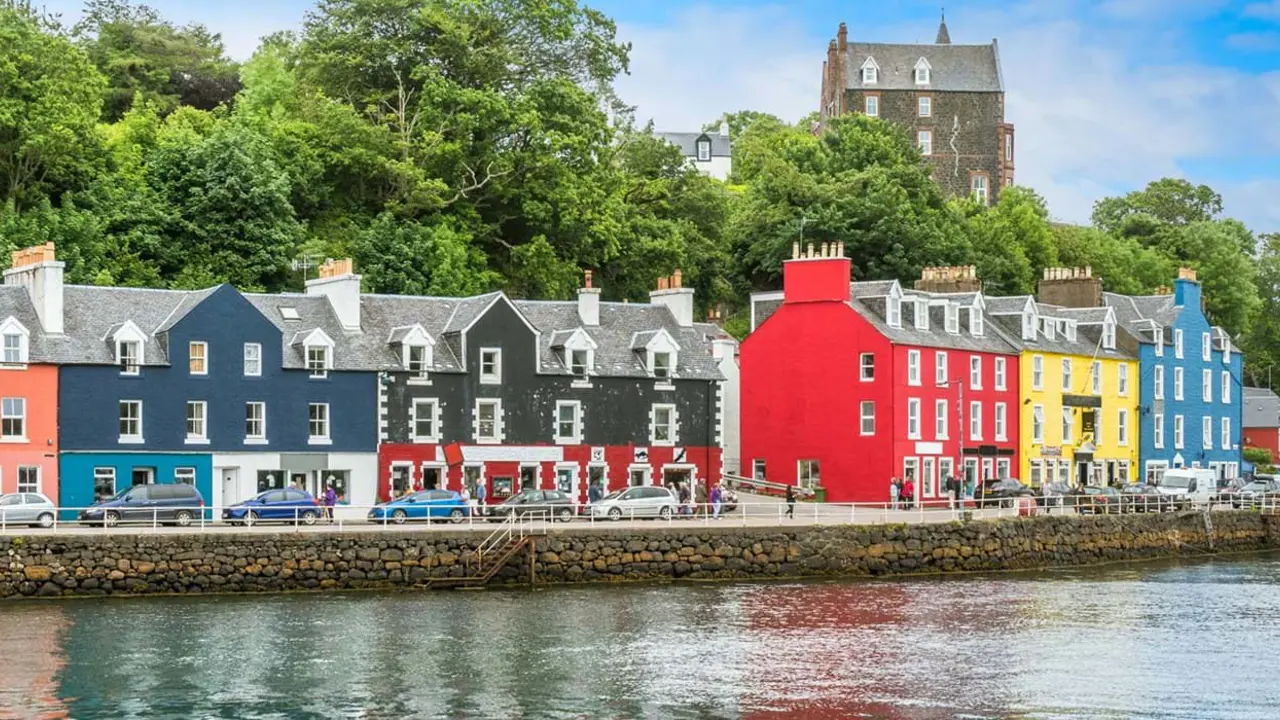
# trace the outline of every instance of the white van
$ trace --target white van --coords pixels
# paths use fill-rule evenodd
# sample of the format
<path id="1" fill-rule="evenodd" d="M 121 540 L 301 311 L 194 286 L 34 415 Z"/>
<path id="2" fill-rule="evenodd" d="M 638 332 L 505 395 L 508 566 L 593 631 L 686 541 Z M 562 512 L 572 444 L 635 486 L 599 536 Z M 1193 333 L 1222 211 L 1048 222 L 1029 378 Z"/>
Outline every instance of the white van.
<path id="1" fill-rule="evenodd" d="M 1216 474 L 1213 470 L 1196 468 L 1174 468 L 1166 471 L 1159 482 L 1157 489 L 1161 494 L 1175 496 L 1178 509 L 1185 509 L 1194 504 L 1210 504 L 1216 493 Z"/>

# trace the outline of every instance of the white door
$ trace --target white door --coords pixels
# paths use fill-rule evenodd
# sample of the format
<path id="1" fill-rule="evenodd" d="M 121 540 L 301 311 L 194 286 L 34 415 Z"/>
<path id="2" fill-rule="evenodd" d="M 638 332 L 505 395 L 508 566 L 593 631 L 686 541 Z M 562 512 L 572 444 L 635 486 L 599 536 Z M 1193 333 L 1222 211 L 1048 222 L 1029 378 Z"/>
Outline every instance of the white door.
<path id="1" fill-rule="evenodd" d="M 227 506 L 240 501 L 238 483 L 239 472 L 238 468 L 224 468 L 221 472 L 221 495 L 220 499 L 215 499 L 215 505 Z"/>
<path id="2" fill-rule="evenodd" d="M 923 496 L 927 498 L 934 498 L 937 494 L 937 488 L 935 474 L 935 465 L 936 459 L 932 457 L 927 457 L 922 459 L 922 473 L 921 484 L 923 488 Z"/>

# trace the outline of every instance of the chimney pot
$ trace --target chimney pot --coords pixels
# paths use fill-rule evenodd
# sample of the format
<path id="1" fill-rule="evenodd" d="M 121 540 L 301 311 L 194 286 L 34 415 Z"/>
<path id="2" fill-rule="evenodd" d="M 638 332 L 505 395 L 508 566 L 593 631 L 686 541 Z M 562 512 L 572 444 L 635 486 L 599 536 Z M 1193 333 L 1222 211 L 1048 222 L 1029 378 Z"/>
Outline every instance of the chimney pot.
<path id="1" fill-rule="evenodd" d="M 676 269 L 671 277 L 672 282 L 671 287 L 678 289 L 682 287 L 682 270 Z"/>
<path id="2" fill-rule="evenodd" d="M 799 242 L 793 242 L 792 249 L 792 259 L 799 259 L 800 255 L 800 246 Z"/>
<path id="3" fill-rule="evenodd" d="M 668 289 L 669 285 L 669 280 L 666 276 L 657 278 L 657 290 L 664 290 Z"/>
<path id="4" fill-rule="evenodd" d="M 807 253 L 806 257 L 811 258 L 815 257 L 814 248 L 814 243 L 808 243 L 807 248 Z"/>
<path id="5" fill-rule="evenodd" d="M 592 288 L 592 271 L 588 269 L 584 271 L 584 287 L 589 289 Z"/>

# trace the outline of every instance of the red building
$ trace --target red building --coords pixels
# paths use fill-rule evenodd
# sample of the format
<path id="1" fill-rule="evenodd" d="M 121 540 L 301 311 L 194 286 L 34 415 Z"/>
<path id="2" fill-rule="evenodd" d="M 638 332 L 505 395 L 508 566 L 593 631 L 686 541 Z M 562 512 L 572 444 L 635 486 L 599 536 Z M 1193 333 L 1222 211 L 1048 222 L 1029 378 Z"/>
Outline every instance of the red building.
<path id="1" fill-rule="evenodd" d="M 1267 449 L 1273 463 L 1280 457 L 1280 399 L 1274 392 L 1267 388 L 1243 387 L 1243 442 L 1246 447 Z"/>
<path id="2" fill-rule="evenodd" d="M 887 502 L 891 477 L 912 477 L 923 500 L 940 498 L 943 477 L 964 472 L 969 479 L 1011 476 L 1018 465 L 1018 349 L 987 317 L 982 293 L 972 290 L 957 292 L 904 291 L 897 281 L 850 282 L 850 261 L 834 246 L 830 257 L 811 249 L 784 264 L 784 290 L 780 293 L 758 293 L 752 297 L 753 332 L 741 343 L 741 440 L 744 467 L 772 481 L 825 488 L 830 502 Z M 971 267 L 966 274 L 928 270 L 918 287 L 955 289 L 957 276 L 976 286 Z"/>

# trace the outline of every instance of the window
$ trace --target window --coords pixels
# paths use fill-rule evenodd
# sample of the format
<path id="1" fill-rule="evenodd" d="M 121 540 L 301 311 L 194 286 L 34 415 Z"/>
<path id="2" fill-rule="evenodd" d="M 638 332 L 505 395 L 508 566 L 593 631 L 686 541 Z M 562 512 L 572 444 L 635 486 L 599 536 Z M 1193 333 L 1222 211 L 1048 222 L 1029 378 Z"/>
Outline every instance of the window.
<path id="1" fill-rule="evenodd" d="M 1118 445 L 1124 446 L 1128 445 L 1129 427 L 1129 419 L 1128 410 L 1122 408 L 1118 410 L 1117 423 L 1117 441 Z"/>
<path id="2" fill-rule="evenodd" d="M 178 484 L 195 485 L 196 471 L 194 467 L 176 467 L 174 471 L 174 482 Z"/>
<path id="3" fill-rule="evenodd" d="M 1032 356 L 1032 384 L 1034 390 L 1043 390 L 1043 356 L 1037 355 Z"/>
<path id="4" fill-rule="evenodd" d="M 1093 441 L 1095 445 L 1100 445 L 1104 444 L 1103 424 L 1103 418 L 1101 408 L 1092 410 L 1084 411 L 1085 422 L 1083 424 L 1082 430 L 1086 429 L 1090 418 L 1092 419 L 1093 429 Z"/>
<path id="5" fill-rule="evenodd" d="M 959 330 L 959 307 L 949 304 L 945 306 L 944 316 L 946 332 L 953 334 L 958 334 Z"/>
<path id="6" fill-rule="evenodd" d="M 797 483 L 799 487 L 812 489 L 820 486 L 820 464 L 818 460 L 798 460 L 798 466 Z"/>
<path id="7" fill-rule="evenodd" d="M 1182 415 L 1174 415 L 1174 447 L 1178 449 L 1182 449 L 1184 445 L 1184 419 Z"/>
<path id="8" fill-rule="evenodd" d="M 998 442 L 1007 440 L 1007 432 L 1006 428 L 1007 414 L 1007 407 L 1005 403 L 995 403 L 995 438 Z"/>
<path id="9" fill-rule="evenodd" d="M 1159 400 L 1164 398 L 1164 366 L 1158 365 L 1153 368 L 1153 395 L 1155 399 Z"/>
<path id="10" fill-rule="evenodd" d="M 1202 372 L 1202 400 L 1207 403 L 1212 402 L 1213 396 L 1213 371 L 1205 368 Z"/>
<path id="11" fill-rule="evenodd" d="M 930 117 L 932 113 L 931 101 L 931 97 L 928 96 L 918 97 L 918 117 Z"/>
<path id="12" fill-rule="evenodd" d="M 901 299 L 892 296 L 887 299 L 886 306 L 886 323 L 893 328 L 901 328 Z"/>
<path id="13" fill-rule="evenodd" d="M 862 72 L 862 82 L 865 84 L 875 84 L 878 80 L 878 68 L 872 58 L 868 58 L 861 68 Z"/>
<path id="14" fill-rule="evenodd" d="M 413 400 L 412 412 L 413 426 L 413 441 L 418 442 L 438 442 L 437 412 L 439 408 L 438 401 L 434 399 L 417 398 Z"/>
<path id="15" fill-rule="evenodd" d="M 1101 395 L 1102 377 L 1102 369 L 1101 362 L 1095 360 L 1091 365 L 1091 385 L 1092 393 L 1096 395 Z"/>
<path id="16" fill-rule="evenodd" d="M 913 439 L 920 439 L 921 435 L 920 426 L 921 402 L 918 398 L 909 398 L 907 406 L 907 418 L 908 424 L 907 428 L 908 438 Z"/>
<path id="17" fill-rule="evenodd" d="M 3 335 L 3 354 L 0 360 L 5 364 L 19 364 L 23 362 L 22 344 L 23 336 L 17 333 L 7 333 Z"/>
<path id="18" fill-rule="evenodd" d="M 1207 450 L 1213 449 L 1213 419 L 1207 416 L 1202 418 L 1202 447 Z"/>
<path id="19" fill-rule="evenodd" d="M 37 466 L 18 466 L 17 471 L 17 486 L 16 491 L 19 493 L 40 493 L 40 468 Z"/>
<path id="20" fill-rule="evenodd" d="M 0 438 L 15 440 L 25 440 L 25 398 L 15 398 L 11 397 L 0 399 Z"/>
<path id="21" fill-rule="evenodd" d="M 1184 393 L 1183 392 L 1184 385 L 1183 380 L 1183 368 L 1177 366 L 1174 370 L 1174 400 L 1183 400 Z"/>
<path id="22" fill-rule="evenodd" d="M 870 353 L 862 353 L 859 360 L 860 364 L 860 381 L 867 382 L 873 381 L 875 377 L 875 361 L 874 354 Z"/>
<path id="23" fill-rule="evenodd" d="M 672 373 L 671 368 L 672 364 L 671 353 L 667 352 L 655 352 L 653 355 L 653 373 L 655 378 L 670 378 Z"/>
<path id="24" fill-rule="evenodd" d="M 984 206 L 989 204 L 988 176 L 976 173 L 971 176 L 971 195 L 975 201 Z"/>
<path id="25" fill-rule="evenodd" d="M 1179 359 L 1183 359 L 1183 331 L 1180 329 L 1174 329 L 1174 342 L 1175 358 Z"/>
<path id="26" fill-rule="evenodd" d="M 970 389 L 979 390 L 982 388 L 982 360 L 981 356 L 970 356 Z"/>
<path id="27" fill-rule="evenodd" d="M 761 459 L 754 459 L 752 467 L 753 469 L 753 478 L 763 480 L 766 478 L 766 461 Z"/>
<path id="28" fill-rule="evenodd" d="M 1021 317 L 1021 335 L 1023 340 L 1034 340 L 1036 336 L 1036 318 L 1030 313 L 1024 311 Z"/>
<path id="29" fill-rule="evenodd" d="M 923 156 L 932 155 L 932 132 L 928 130 L 922 130 L 917 133 L 918 148 Z"/>
<path id="30" fill-rule="evenodd" d="M 935 381 L 937 385 L 942 386 L 948 384 L 949 380 L 948 363 L 948 355 L 943 350 L 935 353 Z"/>
<path id="31" fill-rule="evenodd" d="M 982 403 L 975 401 L 970 404 L 969 412 L 970 432 L 970 440 L 982 440 L 983 436 L 982 431 Z"/>
<path id="32" fill-rule="evenodd" d="M 208 371 L 207 342 L 189 342 L 189 373 L 192 375 L 207 375 Z"/>
<path id="33" fill-rule="evenodd" d="M 203 401 L 187 401 L 186 406 L 186 441 L 202 441 L 207 440 L 207 403 Z"/>
<path id="34" fill-rule="evenodd" d="M 875 434 L 875 405 L 874 401 L 862 401 L 860 404 L 860 434 L 863 436 L 871 436 Z"/>
<path id="35" fill-rule="evenodd" d="M 1162 357 L 1164 345 L 1163 331 L 1159 326 L 1155 326 L 1152 331 L 1153 335 L 1153 340 L 1156 357 Z"/>
<path id="36" fill-rule="evenodd" d="M 1117 366 L 1118 373 L 1117 384 L 1117 391 L 1120 396 L 1127 396 L 1128 392 L 1128 365 L 1123 363 Z"/>
<path id="37" fill-rule="evenodd" d="M 501 403 L 497 400 L 476 400 L 476 420 L 475 435 L 477 442 L 487 442 L 491 443 L 500 441 Z"/>
<path id="38" fill-rule="evenodd" d="M 581 443 L 581 403 L 577 401 L 558 401 L 556 405 L 556 441 L 562 443 Z"/>
<path id="39" fill-rule="evenodd" d="M 501 381 L 501 350 L 496 348 L 482 348 L 480 351 L 480 382 L 483 384 L 499 384 Z"/>
<path id="40" fill-rule="evenodd" d="M 1201 346 L 1202 350 L 1202 360 L 1206 362 L 1211 361 L 1211 349 L 1212 351 L 1211 337 L 1210 333 L 1206 332 L 1202 334 L 1202 342 Z"/>
<path id="41" fill-rule="evenodd" d="M 1010 133 L 1006 133 L 1004 137 L 1005 153 L 1005 157 L 1007 161 L 1012 162 L 1014 158 L 1014 150 L 1013 135 Z"/>
<path id="42" fill-rule="evenodd" d="M 570 350 L 570 369 L 572 374 L 579 377 L 586 377 L 589 375 L 590 365 L 589 351 L 585 350 Z"/>
<path id="43" fill-rule="evenodd" d="M 999 357 L 995 359 L 995 388 L 999 391 L 1003 391 L 1007 389 L 1006 380 L 1006 358 Z"/>
<path id="44" fill-rule="evenodd" d="M 920 351 L 916 350 L 909 350 L 907 354 L 908 364 L 908 376 L 907 380 L 909 385 L 921 385 L 920 372 Z"/>
<path id="45" fill-rule="evenodd" d="M 915 82 L 918 85 L 930 84 L 930 68 L 926 65 L 922 65 L 918 64 L 915 68 L 914 72 Z"/>
<path id="46" fill-rule="evenodd" d="M 1047 318 L 1042 320 L 1043 331 L 1046 339 L 1050 340 L 1054 340 L 1056 336 L 1056 332 L 1057 324 L 1052 320 Z"/>
<path id="47" fill-rule="evenodd" d="M 917 330 L 928 330 L 929 325 L 928 320 L 928 303 L 922 300 L 918 300 L 913 303 L 914 309 L 914 323 Z"/>
<path id="48" fill-rule="evenodd" d="M 118 344 L 117 353 L 121 370 L 121 374 L 128 375 L 135 375 L 139 374 L 140 366 L 140 348 L 139 343 L 132 341 L 123 341 Z"/>
<path id="49" fill-rule="evenodd" d="M 1042 405 L 1033 405 L 1032 422 L 1032 439 L 1034 444 L 1043 444 L 1044 440 L 1044 409 Z"/>
<path id="50" fill-rule="evenodd" d="M 256 401 L 254 402 L 247 402 L 245 408 L 245 440 L 266 440 L 265 427 L 265 402 Z"/>
<path id="51" fill-rule="evenodd" d="M 1116 333 L 1116 328 L 1113 322 L 1106 322 L 1103 324 L 1102 343 L 1103 349 L 1115 349 Z"/>
<path id="52" fill-rule="evenodd" d="M 310 345 L 306 347 L 307 367 L 312 378 L 326 378 L 329 367 L 329 347 L 321 345 Z"/>
<path id="53" fill-rule="evenodd" d="M 865 115 L 872 117 L 879 117 L 879 96 L 875 95 L 869 95 L 864 98 Z"/>
<path id="54" fill-rule="evenodd" d="M 996 460 L 997 472 L 997 478 L 1004 479 L 1009 478 L 1011 469 L 1011 461 L 1006 458 L 1000 458 Z"/>
<path id="55" fill-rule="evenodd" d="M 114 467 L 96 467 L 93 472 L 94 484 L 94 502 L 99 502 L 113 497 L 116 493 L 116 471 Z"/>
<path id="56" fill-rule="evenodd" d="M 245 343 L 243 347 L 243 374 L 246 376 L 252 376 L 256 377 L 261 375 L 261 345 L 256 343 Z"/>
<path id="57" fill-rule="evenodd" d="M 1223 364 L 1229 364 L 1231 359 L 1232 345 L 1230 339 L 1223 330 L 1223 352 L 1222 356 Z"/>
<path id="58" fill-rule="evenodd" d="M 313 442 L 329 440 L 330 436 L 329 417 L 329 405 L 325 403 L 311 403 L 309 406 L 309 440 Z"/>
<path id="59" fill-rule="evenodd" d="M 1227 371 L 1223 371 L 1221 374 L 1221 402 L 1228 405 L 1231 401 L 1232 392 L 1231 394 L 1231 374 Z"/>
<path id="60" fill-rule="evenodd" d="M 948 438 L 948 404 L 946 400 L 935 400 L 935 439 L 944 440 Z"/>
<path id="61" fill-rule="evenodd" d="M 1164 418 L 1163 414 L 1155 414 L 1153 417 L 1153 444 L 1155 448 L 1160 449 L 1164 448 Z"/>
<path id="62" fill-rule="evenodd" d="M 697 144 L 697 160 L 701 162 L 708 162 L 711 158 L 711 143 L 707 140 L 699 140 Z"/>
<path id="63" fill-rule="evenodd" d="M 1062 423 L 1061 430 L 1061 436 L 1063 445 L 1073 443 L 1073 437 L 1074 421 L 1072 408 L 1063 407 L 1061 413 L 1061 419 Z"/>
<path id="64" fill-rule="evenodd" d="M 422 378 L 428 376 L 429 366 L 428 346 L 424 345 L 416 344 L 407 346 L 406 359 L 406 368 L 409 373 L 415 377 Z"/>
<path id="65" fill-rule="evenodd" d="M 654 404 L 651 413 L 652 420 L 651 441 L 655 444 L 670 445 L 675 443 L 677 434 L 676 415 L 676 409 L 674 405 L 666 404 Z"/>
<path id="66" fill-rule="evenodd" d="M 1225 417 L 1221 419 L 1221 448 L 1225 450 L 1232 450 L 1234 446 L 1231 430 L 1231 420 Z"/>
<path id="67" fill-rule="evenodd" d="M 1063 331 L 1067 340 L 1071 342 L 1076 342 L 1077 338 L 1077 323 L 1073 320 L 1065 320 L 1063 327 Z"/>
<path id="68" fill-rule="evenodd" d="M 1030 483 L 1032 488 L 1038 488 L 1042 486 L 1043 482 L 1043 463 L 1039 460 L 1032 460 L 1030 464 Z"/>
<path id="69" fill-rule="evenodd" d="M 1064 358 L 1061 360 L 1062 384 L 1062 392 L 1070 392 L 1072 387 L 1072 362 L 1070 358 Z"/>
<path id="70" fill-rule="evenodd" d="M 142 402 L 134 400 L 124 400 L 119 402 L 119 441 L 124 442 L 142 442 Z"/>
<path id="71" fill-rule="evenodd" d="M 980 309 L 976 307 L 971 307 L 968 311 L 970 329 L 970 333 L 975 336 L 982 336 L 984 333 L 984 318 Z"/>

